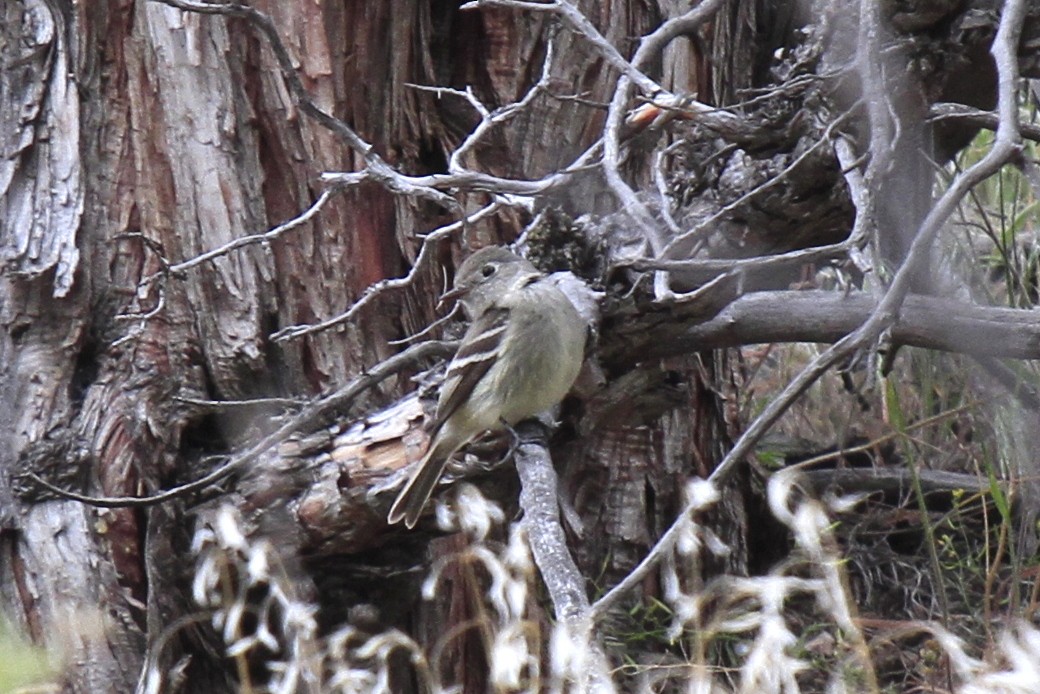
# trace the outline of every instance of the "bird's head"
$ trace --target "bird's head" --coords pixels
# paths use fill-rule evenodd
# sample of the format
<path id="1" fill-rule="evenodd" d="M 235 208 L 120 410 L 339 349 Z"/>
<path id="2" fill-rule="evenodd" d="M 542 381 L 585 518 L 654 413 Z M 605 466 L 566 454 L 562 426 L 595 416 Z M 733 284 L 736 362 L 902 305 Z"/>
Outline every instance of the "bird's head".
<path id="1" fill-rule="evenodd" d="M 538 278 L 541 274 L 530 262 L 518 255 L 502 247 L 493 246 L 481 249 L 465 260 L 457 271 L 453 288 L 444 294 L 440 300 L 442 304 L 454 298 L 460 300 L 466 313 L 471 318 L 479 313 L 496 297 Z"/>

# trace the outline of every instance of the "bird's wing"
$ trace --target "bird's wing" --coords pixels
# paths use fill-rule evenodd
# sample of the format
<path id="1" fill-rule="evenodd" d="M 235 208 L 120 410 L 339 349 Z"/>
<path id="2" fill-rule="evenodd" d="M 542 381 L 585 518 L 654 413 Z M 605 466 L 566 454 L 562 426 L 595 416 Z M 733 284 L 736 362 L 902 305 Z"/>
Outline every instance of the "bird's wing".
<path id="1" fill-rule="evenodd" d="M 430 435 L 434 437 L 446 420 L 468 400 L 476 384 L 484 377 L 495 362 L 503 337 L 508 326 L 509 310 L 505 308 L 493 307 L 484 311 L 469 328 L 458 351 L 449 365 L 439 400 L 436 415 Z"/>

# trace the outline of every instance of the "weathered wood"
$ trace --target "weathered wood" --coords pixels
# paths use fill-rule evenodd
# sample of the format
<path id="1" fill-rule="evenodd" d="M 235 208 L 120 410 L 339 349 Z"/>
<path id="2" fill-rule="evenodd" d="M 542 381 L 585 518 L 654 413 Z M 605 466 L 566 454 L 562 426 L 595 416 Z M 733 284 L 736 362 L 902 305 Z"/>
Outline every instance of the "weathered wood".
<path id="1" fill-rule="evenodd" d="M 840 292 L 811 290 L 750 293 L 736 300 L 716 315 L 702 316 L 699 307 L 669 306 L 628 307 L 614 315 L 608 314 L 610 340 L 604 341 L 602 355 L 605 364 L 631 364 L 637 357 L 656 358 L 687 354 L 694 351 L 760 343 L 805 342 L 833 343 L 859 327 L 876 307 L 876 299 L 864 292 L 853 292 L 847 295 Z M 1035 311 L 984 306 L 930 296 L 909 295 L 891 333 L 891 343 L 982 356 L 1034 359 L 1040 358 L 1040 318 Z"/>

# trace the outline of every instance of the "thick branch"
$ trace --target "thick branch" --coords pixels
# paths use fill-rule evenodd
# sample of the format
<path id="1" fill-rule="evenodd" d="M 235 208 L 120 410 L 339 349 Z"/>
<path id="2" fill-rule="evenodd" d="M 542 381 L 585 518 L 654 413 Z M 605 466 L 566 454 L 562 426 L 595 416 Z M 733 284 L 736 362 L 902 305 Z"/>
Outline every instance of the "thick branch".
<path id="1" fill-rule="evenodd" d="M 520 504 L 524 511 L 524 523 L 535 560 L 553 604 L 557 620 L 572 620 L 584 616 L 589 606 L 584 579 L 568 549 L 559 515 L 557 476 L 548 452 L 547 432 L 543 425 L 524 423 L 517 429 L 522 438 L 515 455 L 517 471 L 521 481 Z"/>
<path id="2" fill-rule="evenodd" d="M 648 359 L 686 354 L 697 351 L 751 344 L 779 342 L 809 342 L 832 343 L 857 329 L 878 308 L 875 298 L 865 293 L 844 294 L 827 291 L 780 291 L 747 294 L 708 320 L 684 313 L 682 304 L 636 315 L 619 315 L 615 326 L 605 328 L 603 360 L 610 365 L 622 365 Z M 980 306 L 930 296 L 910 295 L 891 330 L 891 341 L 896 344 L 983 356 L 1029 359 L 1040 358 L 1040 315 L 1033 311 Z"/>

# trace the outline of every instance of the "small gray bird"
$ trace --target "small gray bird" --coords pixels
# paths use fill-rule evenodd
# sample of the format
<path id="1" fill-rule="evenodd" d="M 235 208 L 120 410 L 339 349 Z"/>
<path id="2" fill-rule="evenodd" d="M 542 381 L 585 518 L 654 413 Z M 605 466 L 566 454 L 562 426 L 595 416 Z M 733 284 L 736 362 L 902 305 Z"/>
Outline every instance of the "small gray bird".
<path id="1" fill-rule="evenodd" d="M 587 327 L 566 295 L 525 259 L 501 247 L 487 247 L 473 254 L 460 266 L 453 289 L 444 298 L 458 298 L 473 321 L 448 368 L 440 393 L 428 450 L 392 506 L 387 521 L 392 524 L 404 519 L 407 528 L 414 527 L 449 459 L 461 447 L 484 432 L 499 430 L 545 411 L 562 400 L 573 385 L 583 361 Z"/>

